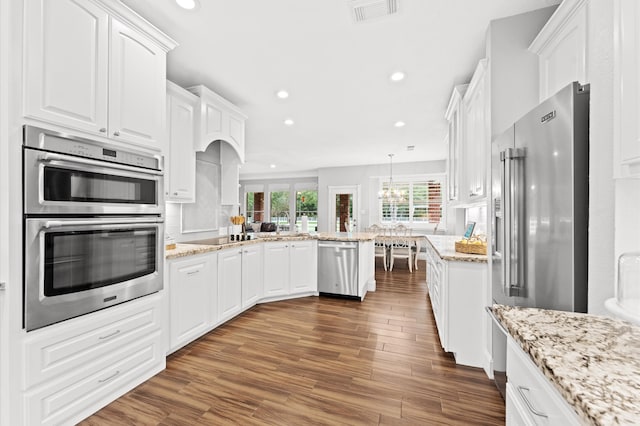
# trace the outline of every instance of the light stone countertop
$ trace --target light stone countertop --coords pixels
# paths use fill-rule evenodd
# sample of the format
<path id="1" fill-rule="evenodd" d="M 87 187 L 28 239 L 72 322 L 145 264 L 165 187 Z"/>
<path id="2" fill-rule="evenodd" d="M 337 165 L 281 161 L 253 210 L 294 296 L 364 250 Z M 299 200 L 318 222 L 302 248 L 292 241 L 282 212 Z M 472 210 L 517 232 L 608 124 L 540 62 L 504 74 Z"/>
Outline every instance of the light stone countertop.
<path id="1" fill-rule="evenodd" d="M 303 234 L 289 235 L 272 233 L 273 235 L 266 236 L 262 233 L 257 239 L 254 235 L 250 241 L 230 242 L 219 244 L 215 243 L 218 237 L 207 240 L 200 240 L 199 244 L 187 243 L 177 243 L 175 249 L 165 250 L 165 259 L 172 259 L 211 252 L 234 247 L 239 247 L 256 244 L 260 244 L 264 242 L 281 241 L 291 241 L 310 240 L 317 239 L 314 235 L 308 234 Z M 208 240 L 212 243 L 207 244 Z"/>
<path id="2" fill-rule="evenodd" d="M 427 240 L 439 255 L 441 259 L 449 261 L 462 261 L 482 263 L 487 263 L 488 261 L 487 255 L 460 253 L 455 251 L 455 241 L 461 240 L 462 236 L 446 235 L 426 235 Z"/>
<path id="3" fill-rule="evenodd" d="M 315 236 L 318 240 L 333 241 L 370 241 L 375 240 L 377 233 L 361 232 L 354 232 L 350 233 L 346 232 L 336 232 L 324 233 L 316 233 Z"/>
<path id="4" fill-rule="evenodd" d="M 640 327 L 627 322 L 597 315 L 498 305 L 494 305 L 492 309 L 495 315 L 509 333 L 575 410 L 581 419 L 589 424 L 600 425 L 621 425 L 640 424 Z"/>

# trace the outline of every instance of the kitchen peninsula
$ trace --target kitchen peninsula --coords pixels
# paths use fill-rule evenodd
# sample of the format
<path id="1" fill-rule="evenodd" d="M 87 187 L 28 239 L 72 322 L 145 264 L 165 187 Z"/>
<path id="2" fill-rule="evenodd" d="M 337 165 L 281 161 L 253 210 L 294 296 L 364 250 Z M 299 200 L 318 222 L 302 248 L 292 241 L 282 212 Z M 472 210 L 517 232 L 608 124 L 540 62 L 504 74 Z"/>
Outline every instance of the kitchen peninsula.
<path id="1" fill-rule="evenodd" d="M 176 244 L 176 249 L 166 250 L 165 282 L 169 301 L 169 331 L 167 353 L 173 352 L 257 304 L 294 298 L 318 295 L 318 241 L 331 241 L 354 242 L 358 243 L 358 295 L 363 298 L 367 291 L 375 291 L 375 269 L 373 245 L 375 234 L 363 233 L 274 233 L 258 233 L 249 240 L 232 242 L 223 237 Z"/>

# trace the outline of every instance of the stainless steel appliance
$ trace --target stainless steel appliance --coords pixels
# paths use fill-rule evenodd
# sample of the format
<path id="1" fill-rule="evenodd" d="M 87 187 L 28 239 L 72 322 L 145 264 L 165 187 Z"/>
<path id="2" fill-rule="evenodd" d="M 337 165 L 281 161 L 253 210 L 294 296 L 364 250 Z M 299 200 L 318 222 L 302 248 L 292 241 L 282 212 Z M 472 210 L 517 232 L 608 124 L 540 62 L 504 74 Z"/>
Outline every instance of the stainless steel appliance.
<path id="1" fill-rule="evenodd" d="M 358 258 L 358 243 L 345 241 L 328 241 L 320 240 L 318 243 L 318 293 L 326 295 L 334 295 L 358 297 L 358 270 L 357 266 Z"/>
<path id="2" fill-rule="evenodd" d="M 164 222 L 163 177 L 160 158 L 152 154 L 127 150 L 38 128 L 25 126 L 23 151 L 24 195 L 24 327 L 28 331 L 101 309 L 158 291 L 163 287 L 164 242 Z"/>
<path id="3" fill-rule="evenodd" d="M 102 214 L 163 214 L 164 210 L 163 176 L 160 157 L 136 151 L 107 146 L 103 143 L 25 125 L 24 132 L 23 166 L 24 174 L 24 211 L 28 214 L 70 214 L 74 215 L 87 214 L 91 215 Z"/>
<path id="4" fill-rule="evenodd" d="M 574 82 L 540 104 L 493 141 L 491 169 L 492 247 L 492 297 L 494 303 L 568 311 L 587 312 L 588 172 L 589 87 Z M 504 397 L 506 378 L 506 336 L 495 323 L 492 336 L 494 378 Z"/>

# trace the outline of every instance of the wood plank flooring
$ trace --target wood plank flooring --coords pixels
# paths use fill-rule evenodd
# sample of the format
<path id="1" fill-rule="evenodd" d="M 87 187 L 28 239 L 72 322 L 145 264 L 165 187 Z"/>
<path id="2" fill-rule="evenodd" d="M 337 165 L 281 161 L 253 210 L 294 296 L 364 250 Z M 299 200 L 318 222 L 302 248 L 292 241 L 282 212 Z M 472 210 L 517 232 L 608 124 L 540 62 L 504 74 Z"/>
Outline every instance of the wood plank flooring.
<path id="1" fill-rule="evenodd" d="M 442 351 L 427 294 L 424 262 L 420 262 L 418 271 L 410 274 L 406 266 L 400 263 L 390 272 L 385 272 L 380 262 L 376 266 L 377 292 L 368 294 L 364 302 L 324 297 L 312 297 L 259 305 L 168 357 L 165 370 L 84 421 L 82 425 L 213 425 L 221 424 L 274 425 L 504 425 L 504 403 L 494 385 L 481 369 L 457 366 L 451 355 Z"/>

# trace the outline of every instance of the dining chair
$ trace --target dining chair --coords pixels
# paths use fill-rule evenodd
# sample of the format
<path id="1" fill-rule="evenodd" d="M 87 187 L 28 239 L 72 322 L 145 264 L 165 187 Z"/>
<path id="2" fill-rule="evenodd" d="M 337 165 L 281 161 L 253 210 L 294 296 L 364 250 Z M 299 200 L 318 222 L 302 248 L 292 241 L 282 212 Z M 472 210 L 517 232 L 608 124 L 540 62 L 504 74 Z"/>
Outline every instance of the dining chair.
<path id="1" fill-rule="evenodd" d="M 381 257 L 383 260 L 384 270 L 387 271 L 389 262 L 388 257 L 389 252 L 388 247 L 388 241 L 386 240 L 386 236 L 387 230 L 384 228 L 374 224 L 368 228 L 369 232 L 377 234 L 377 236 L 374 242 L 375 253 L 375 257 Z"/>
<path id="2" fill-rule="evenodd" d="M 409 271 L 413 273 L 413 257 L 412 242 L 404 236 L 395 236 L 392 238 L 392 242 L 389 249 L 390 255 L 390 265 L 389 270 L 393 271 L 394 261 L 396 258 L 401 259 L 406 259 L 407 261 Z"/>

